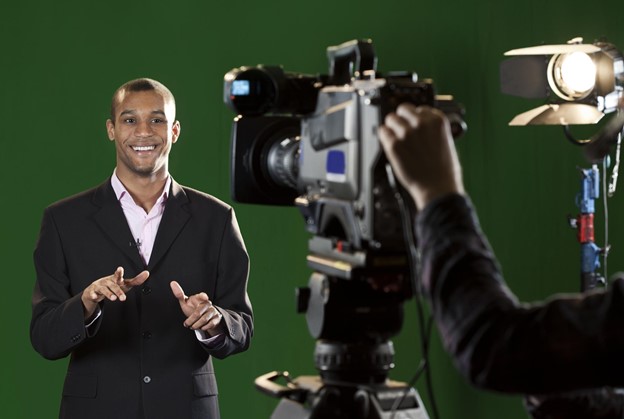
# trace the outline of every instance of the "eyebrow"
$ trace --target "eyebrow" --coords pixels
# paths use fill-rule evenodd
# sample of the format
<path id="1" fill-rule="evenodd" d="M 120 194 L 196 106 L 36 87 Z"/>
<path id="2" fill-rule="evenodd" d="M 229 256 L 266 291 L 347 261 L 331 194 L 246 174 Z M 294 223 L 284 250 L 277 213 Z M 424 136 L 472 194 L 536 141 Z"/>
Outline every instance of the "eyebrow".
<path id="1" fill-rule="evenodd" d="M 136 110 L 132 109 L 128 109 L 130 110 L 125 110 L 120 113 L 119 116 L 134 115 L 136 112 Z M 161 110 L 155 110 L 151 112 L 151 115 L 155 115 L 166 116 L 165 112 Z"/>

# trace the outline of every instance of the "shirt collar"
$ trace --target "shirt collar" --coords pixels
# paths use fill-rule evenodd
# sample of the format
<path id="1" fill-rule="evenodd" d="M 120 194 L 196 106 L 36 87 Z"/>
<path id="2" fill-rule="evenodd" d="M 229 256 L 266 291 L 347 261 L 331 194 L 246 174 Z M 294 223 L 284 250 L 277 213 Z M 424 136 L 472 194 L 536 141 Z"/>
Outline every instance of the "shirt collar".
<path id="1" fill-rule="evenodd" d="M 111 184 L 112 186 L 118 201 L 120 201 L 126 195 L 132 199 L 131 195 L 129 193 L 123 184 L 118 177 L 115 169 L 113 174 L 111 178 Z M 172 176 L 168 175 L 163 191 L 157 202 L 162 202 L 167 199 L 168 195 L 171 185 L 171 177 Z"/>

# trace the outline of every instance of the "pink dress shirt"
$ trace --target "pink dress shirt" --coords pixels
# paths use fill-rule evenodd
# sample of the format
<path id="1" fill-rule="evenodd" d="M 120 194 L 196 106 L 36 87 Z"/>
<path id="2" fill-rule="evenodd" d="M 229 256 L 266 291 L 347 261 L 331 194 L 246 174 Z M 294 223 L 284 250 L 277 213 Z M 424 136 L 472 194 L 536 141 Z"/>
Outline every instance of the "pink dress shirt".
<path id="1" fill-rule="evenodd" d="M 138 249 L 143 261 L 147 265 L 149 261 L 154 244 L 159 225 L 161 221 L 171 184 L 171 176 L 168 177 L 162 193 L 148 214 L 142 207 L 138 206 L 117 176 L 115 171 L 111 179 L 111 183 L 117 198 L 120 203 Z"/>

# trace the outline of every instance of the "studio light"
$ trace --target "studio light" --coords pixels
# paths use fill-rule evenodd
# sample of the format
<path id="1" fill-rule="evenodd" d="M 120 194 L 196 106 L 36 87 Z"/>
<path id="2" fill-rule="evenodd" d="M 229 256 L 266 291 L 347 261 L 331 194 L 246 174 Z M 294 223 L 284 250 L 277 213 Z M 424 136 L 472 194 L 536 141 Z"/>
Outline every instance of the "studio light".
<path id="1" fill-rule="evenodd" d="M 566 44 L 558 45 L 546 45 L 510 50 L 504 55 L 512 57 L 502 62 L 500 67 L 501 89 L 503 93 L 530 99 L 546 99 L 546 104 L 515 116 L 508 125 L 561 125 L 596 124 L 605 114 L 615 111 L 624 86 L 624 58 L 614 45 L 604 42 L 597 42 L 593 44 L 582 44 L 582 38 L 575 38 Z"/>
<path id="2" fill-rule="evenodd" d="M 600 256 L 606 258 L 609 248 L 608 241 L 602 249 L 594 243 L 594 223 L 595 201 L 600 195 L 600 180 L 598 163 L 603 163 L 605 180 L 610 160 L 607 156 L 612 146 L 616 144 L 615 161 L 607 196 L 613 196 L 618 174 L 620 147 L 624 122 L 624 112 L 618 112 L 592 138 L 579 140 L 571 134 L 569 125 L 597 124 L 605 114 L 620 110 L 619 101 L 623 95 L 624 75 L 624 57 L 611 43 L 601 42 L 582 44 L 582 38 L 576 38 L 563 45 L 544 45 L 507 51 L 504 55 L 512 57 L 502 62 L 500 66 L 501 89 L 503 93 L 530 99 L 547 99 L 545 104 L 515 116 L 509 124 L 518 126 L 533 125 L 560 125 L 569 141 L 584 148 L 585 155 L 592 164 L 591 169 L 581 169 L 582 177 L 581 190 L 576 199 L 580 212 L 577 218 L 570 218 L 570 225 L 578 230 L 577 238 L 581 246 L 581 289 L 585 291 L 604 285 L 607 274 L 602 275 L 598 272 Z M 608 237 L 607 224 L 605 220 L 605 237 Z"/>

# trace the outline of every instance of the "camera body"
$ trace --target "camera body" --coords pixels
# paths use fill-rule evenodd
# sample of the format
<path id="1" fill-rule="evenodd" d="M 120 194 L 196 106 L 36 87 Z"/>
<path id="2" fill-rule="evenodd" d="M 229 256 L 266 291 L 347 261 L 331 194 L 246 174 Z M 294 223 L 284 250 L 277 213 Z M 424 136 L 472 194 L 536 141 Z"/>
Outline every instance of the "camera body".
<path id="1" fill-rule="evenodd" d="M 343 277 L 352 277 L 365 270 L 367 274 L 381 269 L 387 274 L 392 271 L 406 273 L 406 265 L 404 233 L 391 175 L 377 136 L 377 128 L 383 124 L 385 116 L 403 102 L 440 108 L 450 117 L 453 133 L 459 135 L 464 131 L 463 109 L 448 96 L 436 96 L 432 80 L 419 81 L 414 73 L 391 73 L 382 78 L 376 75 L 376 58 L 369 40 L 359 40 L 328 48 L 330 75 L 316 76 L 285 72 L 279 67 L 243 67 L 232 70 L 225 77 L 224 100 L 238 115 L 233 124 L 231 148 L 231 195 L 237 202 L 270 205 L 296 205 L 304 217 L 307 230 L 315 236 L 310 242 L 309 266 Z M 330 270 L 336 260 L 349 264 L 347 271 Z M 407 283 L 403 287 L 406 296 L 412 295 Z"/>

